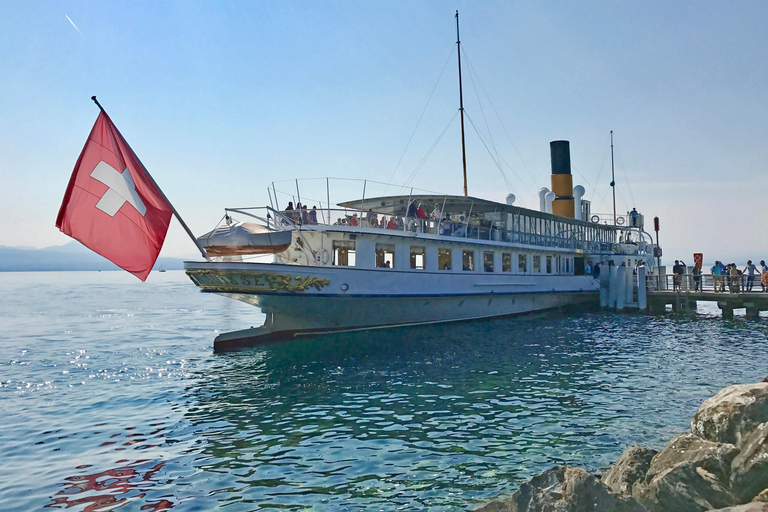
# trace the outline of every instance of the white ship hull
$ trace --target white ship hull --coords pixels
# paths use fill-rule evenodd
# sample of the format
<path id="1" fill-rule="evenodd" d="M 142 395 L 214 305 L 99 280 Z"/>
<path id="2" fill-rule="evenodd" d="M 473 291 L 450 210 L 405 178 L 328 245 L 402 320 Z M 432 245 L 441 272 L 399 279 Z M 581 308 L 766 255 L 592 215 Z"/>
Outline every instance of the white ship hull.
<path id="1" fill-rule="evenodd" d="M 215 293 L 257 306 L 268 317 L 264 327 L 224 334 L 215 339 L 217 350 L 261 343 L 291 340 L 298 336 L 366 329 L 481 319 L 518 314 L 598 301 L 598 282 L 590 276 L 546 276 L 404 271 L 342 267 L 308 267 L 293 265 L 246 263 L 186 263 L 187 273 L 203 291 Z"/>

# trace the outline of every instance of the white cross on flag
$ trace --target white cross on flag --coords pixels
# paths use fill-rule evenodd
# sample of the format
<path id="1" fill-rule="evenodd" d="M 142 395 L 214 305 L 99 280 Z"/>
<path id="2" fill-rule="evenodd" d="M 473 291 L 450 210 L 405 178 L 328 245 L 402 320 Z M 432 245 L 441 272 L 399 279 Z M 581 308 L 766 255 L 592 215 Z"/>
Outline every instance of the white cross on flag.
<path id="1" fill-rule="evenodd" d="M 102 110 L 79 157 L 70 180 L 55 224 L 60 230 L 144 281 L 149 274 L 160 252 L 169 226 L 172 209 L 143 166 L 105 112 Z"/>

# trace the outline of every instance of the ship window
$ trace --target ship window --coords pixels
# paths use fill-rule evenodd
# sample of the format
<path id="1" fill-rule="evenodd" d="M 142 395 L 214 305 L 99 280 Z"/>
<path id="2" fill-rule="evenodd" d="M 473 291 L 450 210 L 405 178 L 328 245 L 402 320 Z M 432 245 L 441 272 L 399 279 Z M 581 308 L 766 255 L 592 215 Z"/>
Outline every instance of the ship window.
<path id="1" fill-rule="evenodd" d="M 484 272 L 494 272 L 494 252 L 483 252 L 483 264 Z"/>
<path id="2" fill-rule="evenodd" d="M 528 272 L 527 271 L 527 255 L 525 254 L 519 254 L 518 256 L 519 268 L 519 272 L 524 273 Z"/>
<path id="3" fill-rule="evenodd" d="M 546 272 L 547 274 L 551 274 L 552 272 L 552 256 L 546 256 Z"/>
<path id="4" fill-rule="evenodd" d="M 395 247 L 394 244 L 376 244 L 376 267 L 383 268 L 394 268 Z"/>
<path id="5" fill-rule="evenodd" d="M 570 273 L 570 258 L 566 258 L 565 261 L 565 273 L 568 274 Z"/>
<path id="6" fill-rule="evenodd" d="M 425 269 L 425 247 L 411 246 L 410 251 L 410 269 Z"/>
<path id="7" fill-rule="evenodd" d="M 464 250 L 462 258 L 463 268 L 464 271 L 474 271 L 474 252 L 470 250 Z"/>
<path id="8" fill-rule="evenodd" d="M 333 241 L 333 265 L 344 266 L 355 266 L 355 257 L 356 241 Z"/>
<path id="9" fill-rule="evenodd" d="M 447 248 L 438 248 L 438 269 L 443 270 L 451 270 L 451 250 Z"/>
<path id="10" fill-rule="evenodd" d="M 511 272 L 512 270 L 512 257 L 511 253 L 502 253 L 502 272 Z"/>
<path id="11" fill-rule="evenodd" d="M 532 259 L 533 261 L 533 272 L 536 273 L 540 273 L 541 271 L 541 256 L 539 255 L 533 255 Z"/>

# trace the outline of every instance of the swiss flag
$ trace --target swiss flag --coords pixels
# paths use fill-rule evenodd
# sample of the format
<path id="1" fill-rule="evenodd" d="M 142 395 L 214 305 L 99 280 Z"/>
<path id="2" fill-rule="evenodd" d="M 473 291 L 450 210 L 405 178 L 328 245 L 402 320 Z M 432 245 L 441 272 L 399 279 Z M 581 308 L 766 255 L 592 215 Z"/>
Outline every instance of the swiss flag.
<path id="1" fill-rule="evenodd" d="M 102 110 L 79 157 L 68 185 L 55 226 L 65 233 L 145 282 L 155 262 L 165 239 L 173 211 L 170 205 L 106 113 Z"/>

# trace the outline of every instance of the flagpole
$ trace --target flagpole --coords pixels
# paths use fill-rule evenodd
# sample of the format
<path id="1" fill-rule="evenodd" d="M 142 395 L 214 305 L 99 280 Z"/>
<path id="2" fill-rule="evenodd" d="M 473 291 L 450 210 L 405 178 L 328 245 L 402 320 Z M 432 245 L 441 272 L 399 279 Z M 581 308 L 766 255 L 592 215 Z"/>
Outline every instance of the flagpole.
<path id="1" fill-rule="evenodd" d="M 141 164 L 144 171 L 151 181 L 154 186 L 158 190 L 165 201 L 170 207 L 173 213 L 186 232 L 195 244 L 205 260 L 210 262 L 211 260 L 204 248 L 200 244 L 187 225 L 183 220 L 175 208 L 162 190 L 137 156 L 126 139 L 122 135 L 117 127 L 113 125 L 118 132 L 125 143 L 133 154 L 134 158 Z M 106 114 L 106 112 L 94 95 L 91 98 L 96 105 Z"/>

